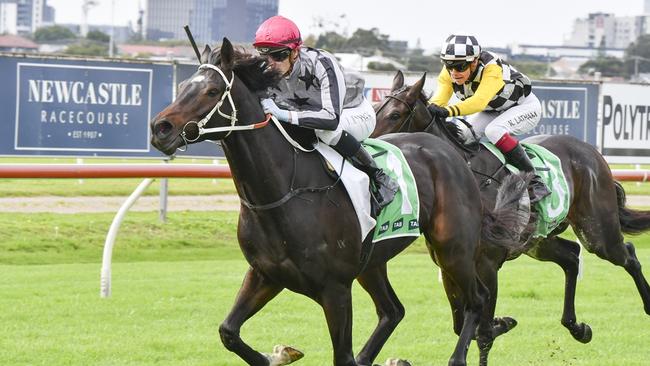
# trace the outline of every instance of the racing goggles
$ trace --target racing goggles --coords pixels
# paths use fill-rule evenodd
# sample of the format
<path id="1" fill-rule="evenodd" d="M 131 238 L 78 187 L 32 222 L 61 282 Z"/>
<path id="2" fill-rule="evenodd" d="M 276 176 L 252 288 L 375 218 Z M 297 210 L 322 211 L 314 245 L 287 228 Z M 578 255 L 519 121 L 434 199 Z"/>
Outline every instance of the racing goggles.
<path id="1" fill-rule="evenodd" d="M 261 56 L 268 57 L 272 58 L 276 62 L 281 62 L 288 58 L 292 50 L 288 48 L 271 48 L 261 47 L 256 49 Z"/>
<path id="2" fill-rule="evenodd" d="M 449 71 L 454 70 L 459 72 L 463 72 L 467 70 L 470 66 L 472 62 L 473 61 L 459 60 L 442 60 L 442 62 Z"/>

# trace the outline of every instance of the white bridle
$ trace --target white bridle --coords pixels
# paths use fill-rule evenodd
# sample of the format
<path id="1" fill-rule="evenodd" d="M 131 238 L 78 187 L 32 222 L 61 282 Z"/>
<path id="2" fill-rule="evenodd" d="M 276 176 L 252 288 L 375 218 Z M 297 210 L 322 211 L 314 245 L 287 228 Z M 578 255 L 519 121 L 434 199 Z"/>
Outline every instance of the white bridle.
<path id="1" fill-rule="evenodd" d="M 201 64 L 198 69 L 211 69 L 218 72 L 226 85 L 226 88 L 221 98 L 207 115 L 199 121 L 189 121 L 183 128 L 182 135 L 185 140 L 189 142 L 193 142 L 199 139 L 200 136 L 209 133 L 223 132 L 228 131 L 227 137 L 232 131 L 243 130 L 248 130 L 258 128 L 256 125 L 236 126 L 235 125 L 237 121 L 237 111 L 231 93 L 231 91 L 234 79 L 234 72 L 230 80 L 226 77 L 222 70 L 216 66 L 211 64 Z M 231 121 L 231 125 L 229 126 L 210 128 L 204 128 L 204 127 L 216 111 L 223 117 Z M 185 128 L 192 123 L 196 124 L 198 128 L 198 133 L 197 137 L 193 139 L 188 139 Z M 230 115 L 224 114 L 220 109 L 226 98 L 227 98 L 231 106 L 232 111 Z"/>
<path id="2" fill-rule="evenodd" d="M 266 127 L 270 118 L 274 122 L 286 140 L 294 147 L 305 152 L 312 152 L 314 149 L 309 150 L 304 148 L 292 138 L 287 133 L 275 116 L 269 115 L 265 121 L 249 125 L 244 125 L 236 126 L 237 118 L 237 110 L 231 94 L 234 78 L 234 73 L 229 81 L 223 71 L 217 66 L 210 64 L 201 64 L 198 69 L 200 70 L 208 68 L 218 72 L 227 86 L 221 98 L 207 115 L 199 121 L 189 121 L 183 128 L 181 135 L 184 140 L 188 143 L 197 141 L 201 135 L 213 133 L 229 131 L 224 138 L 234 131 L 251 130 Z M 223 117 L 231 121 L 230 126 L 217 127 L 213 128 L 204 128 L 204 127 L 216 111 Z M 196 138 L 192 139 L 187 138 L 185 128 L 192 123 L 196 124 L 198 128 L 198 134 Z M 231 115 L 224 114 L 220 109 L 227 97 L 232 109 Z"/>

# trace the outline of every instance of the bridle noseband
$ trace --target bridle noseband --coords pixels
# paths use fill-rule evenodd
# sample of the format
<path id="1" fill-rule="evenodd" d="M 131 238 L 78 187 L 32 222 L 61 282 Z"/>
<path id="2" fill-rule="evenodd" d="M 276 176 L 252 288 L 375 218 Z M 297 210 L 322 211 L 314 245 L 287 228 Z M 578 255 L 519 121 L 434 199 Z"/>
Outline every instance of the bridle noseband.
<path id="1" fill-rule="evenodd" d="M 217 71 L 226 85 L 226 88 L 221 98 L 207 115 L 199 121 L 188 121 L 183 127 L 181 135 L 184 140 L 188 143 L 195 142 L 204 134 L 228 131 L 226 138 L 233 130 L 245 130 L 257 128 L 255 124 L 246 126 L 235 126 L 237 119 L 237 110 L 231 95 L 231 91 L 234 80 L 234 72 L 230 80 L 226 77 L 222 70 L 216 66 L 211 64 L 203 64 L 198 67 L 198 70 L 209 69 Z M 231 121 L 231 125 L 229 126 L 214 128 L 203 128 L 212 117 L 215 112 L 217 112 L 223 117 Z M 193 124 L 197 124 L 198 132 L 196 138 L 192 139 L 188 138 L 185 130 L 187 126 Z M 231 107 L 231 114 L 229 115 L 224 114 L 220 109 L 227 97 Z"/>
<path id="2" fill-rule="evenodd" d="M 233 71 L 230 81 L 220 68 L 211 64 L 203 64 L 199 66 L 198 70 L 209 69 L 217 71 L 226 85 L 226 88 L 220 99 L 208 114 L 199 121 L 190 121 L 185 124 L 180 135 L 187 144 L 197 141 L 201 135 L 210 133 L 229 132 L 223 137 L 226 138 L 234 131 L 250 130 L 262 128 L 267 126 L 270 120 L 274 122 L 286 140 L 295 148 L 305 152 L 311 152 L 315 149 L 309 150 L 304 148 L 292 138 L 291 138 L 274 115 L 267 114 L 264 121 L 248 125 L 235 125 L 238 120 L 237 115 L 237 110 L 231 93 L 235 75 Z M 223 117 L 231 121 L 230 126 L 217 127 L 211 128 L 203 128 L 217 111 Z M 192 139 L 188 138 L 185 129 L 189 124 L 196 124 L 198 128 L 198 135 Z M 220 109 L 227 97 L 232 110 L 230 115 L 224 114 Z"/>

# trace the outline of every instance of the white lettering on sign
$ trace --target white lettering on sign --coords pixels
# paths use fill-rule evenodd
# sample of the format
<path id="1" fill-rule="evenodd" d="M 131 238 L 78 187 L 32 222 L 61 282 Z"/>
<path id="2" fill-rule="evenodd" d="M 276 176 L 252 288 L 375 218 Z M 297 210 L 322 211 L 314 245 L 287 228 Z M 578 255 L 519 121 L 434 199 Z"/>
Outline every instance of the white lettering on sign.
<path id="1" fill-rule="evenodd" d="M 542 112 L 542 118 L 549 119 L 580 119 L 581 104 L 581 100 L 557 100 L 549 99 L 547 100 L 541 100 Z"/>
<path id="2" fill-rule="evenodd" d="M 532 134 L 540 134 L 561 135 L 570 135 L 570 124 L 539 124 L 533 128 L 530 132 Z"/>
<path id="3" fill-rule="evenodd" d="M 95 124 L 100 125 L 128 125 L 129 114 L 126 112 L 105 112 L 83 111 L 57 110 L 40 110 L 40 123 L 56 124 L 84 124 L 91 125 Z"/>
<path id="4" fill-rule="evenodd" d="M 45 80 L 29 79 L 28 82 L 29 89 L 28 102 L 43 103 L 67 103 L 94 105 L 142 106 L 142 84 L 114 83 L 102 83 L 96 84 L 92 82 L 53 80 Z"/>

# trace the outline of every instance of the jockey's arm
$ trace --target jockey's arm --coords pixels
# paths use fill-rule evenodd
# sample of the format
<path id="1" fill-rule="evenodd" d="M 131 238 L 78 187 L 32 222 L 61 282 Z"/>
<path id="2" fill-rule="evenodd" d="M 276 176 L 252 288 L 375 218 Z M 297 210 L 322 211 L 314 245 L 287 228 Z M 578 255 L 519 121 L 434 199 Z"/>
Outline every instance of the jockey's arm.
<path id="1" fill-rule="evenodd" d="M 481 78 L 481 82 L 475 92 L 472 96 L 454 105 L 445 107 L 449 112 L 449 117 L 460 116 L 465 116 L 483 111 L 488 104 L 494 97 L 505 85 L 503 78 L 503 70 L 500 65 L 493 64 L 486 66 L 483 70 L 483 74 Z M 447 75 L 449 79 L 449 87 L 451 90 L 451 77 Z M 447 74 L 449 74 L 446 70 L 442 70 Z"/>
<path id="2" fill-rule="evenodd" d="M 321 56 L 316 64 L 316 67 L 314 72 L 320 83 L 321 89 L 321 93 L 322 109 L 318 111 L 291 111 L 291 123 L 307 128 L 323 130 L 335 130 L 338 126 L 339 120 L 342 110 L 342 105 L 345 97 L 346 87 L 343 72 L 334 62 L 325 56 Z"/>
<path id="3" fill-rule="evenodd" d="M 469 115 L 483 111 L 489 103 L 505 85 L 502 68 L 496 64 L 489 64 L 484 69 L 480 83 L 474 95 L 452 106 L 448 106 L 444 107 L 449 111 L 449 116 Z"/>
<path id="4" fill-rule="evenodd" d="M 438 76 L 437 83 L 437 88 L 433 96 L 429 99 L 428 104 L 434 104 L 442 107 L 446 107 L 453 93 L 452 82 L 451 78 L 448 72 L 444 66 Z"/>

